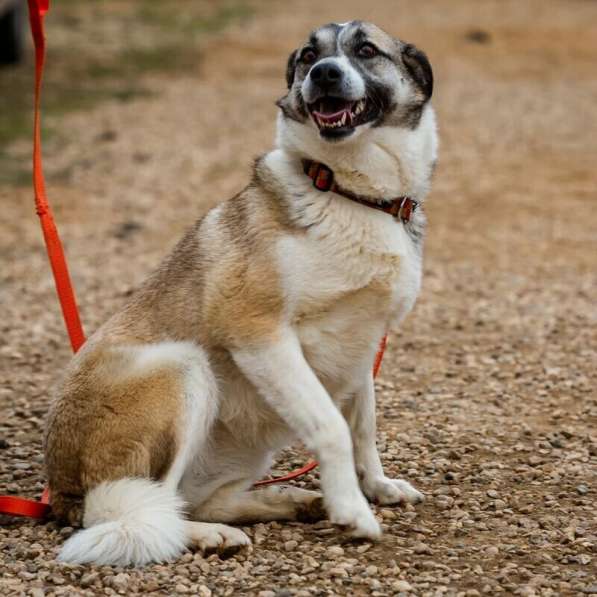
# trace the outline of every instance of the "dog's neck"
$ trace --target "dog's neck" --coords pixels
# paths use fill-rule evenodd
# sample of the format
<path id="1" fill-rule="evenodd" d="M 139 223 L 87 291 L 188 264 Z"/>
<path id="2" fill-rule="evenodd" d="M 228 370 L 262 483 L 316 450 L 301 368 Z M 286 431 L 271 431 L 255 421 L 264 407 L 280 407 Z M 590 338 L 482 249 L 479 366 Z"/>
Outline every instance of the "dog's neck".
<path id="1" fill-rule="evenodd" d="M 333 170 L 337 183 L 355 193 L 372 197 L 383 198 L 409 195 L 419 201 L 424 199 L 429 190 L 430 180 L 437 154 L 437 133 L 433 109 L 428 104 L 416 129 L 403 129 L 386 127 L 372 128 L 358 133 L 358 137 L 339 143 L 331 143 L 322 139 L 311 124 L 301 124 L 279 115 L 277 133 L 277 147 L 297 162 L 297 171 L 302 172 L 301 160 L 308 159 L 324 163 Z"/>

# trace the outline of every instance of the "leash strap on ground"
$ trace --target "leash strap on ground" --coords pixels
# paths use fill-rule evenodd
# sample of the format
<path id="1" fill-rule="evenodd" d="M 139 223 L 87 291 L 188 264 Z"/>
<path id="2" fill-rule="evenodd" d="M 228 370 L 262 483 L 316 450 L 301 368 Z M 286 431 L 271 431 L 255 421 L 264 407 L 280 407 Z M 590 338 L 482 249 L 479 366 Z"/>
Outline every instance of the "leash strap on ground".
<path id="1" fill-rule="evenodd" d="M 44 18 L 49 9 L 49 0 L 28 0 L 30 25 L 35 47 L 35 89 L 34 122 L 33 179 L 36 211 L 39 217 L 61 307 L 72 348 L 76 352 L 85 340 L 76 302 L 62 246 L 49 204 L 46 193 L 42 167 L 41 148 L 40 96 L 45 56 Z M 45 518 L 50 511 L 48 487 L 39 501 L 13 496 L 0 496 L 0 514 L 4 514 L 34 518 Z"/>
<path id="2" fill-rule="evenodd" d="M 45 518 L 50 513 L 49 496 L 49 491 L 46 487 L 39 501 L 12 496 L 0 496 L 0 514 L 16 516 L 21 516 L 30 518 L 41 519 Z"/>

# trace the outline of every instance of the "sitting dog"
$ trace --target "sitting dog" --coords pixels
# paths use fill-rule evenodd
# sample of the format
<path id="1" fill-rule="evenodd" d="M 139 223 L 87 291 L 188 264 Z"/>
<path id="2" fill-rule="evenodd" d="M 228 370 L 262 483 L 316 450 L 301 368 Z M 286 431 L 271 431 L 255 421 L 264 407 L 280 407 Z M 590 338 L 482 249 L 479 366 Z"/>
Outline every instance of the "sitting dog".
<path id="1" fill-rule="evenodd" d="M 325 508 L 331 522 L 348 528 L 355 537 L 377 539 L 381 529 L 366 499 L 382 504 L 420 501 L 423 496 L 406 481 L 385 477 L 377 450 L 374 387 L 371 371 L 379 341 L 390 326 L 402 320 L 413 306 L 420 287 L 424 215 L 420 205 L 428 192 L 437 151 L 435 115 L 429 102 L 433 85 L 432 70 L 424 53 L 367 22 L 324 25 L 289 57 L 286 76 L 289 91 L 279 102 L 276 148 L 257 160 L 250 185 L 235 197 L 218 205 L 199 220 L 124 307 L 95 333 L 73 359 L 51 408 L 46 435 L 46 459 L 53 512 L 59 520 L 84 528 L 66 541 L 59 558 L 74 563 L 137 565 L 174 559 L 192 544 L 204 550 L 233 550 L 251 542 L 244 532 L 228 524 L 278 520 L 306 520 Z M 322 493 L 292 487 L 251 490 L 253 483 L 267 473 L 277 452 L 298 437 L 319 459 Z"/>

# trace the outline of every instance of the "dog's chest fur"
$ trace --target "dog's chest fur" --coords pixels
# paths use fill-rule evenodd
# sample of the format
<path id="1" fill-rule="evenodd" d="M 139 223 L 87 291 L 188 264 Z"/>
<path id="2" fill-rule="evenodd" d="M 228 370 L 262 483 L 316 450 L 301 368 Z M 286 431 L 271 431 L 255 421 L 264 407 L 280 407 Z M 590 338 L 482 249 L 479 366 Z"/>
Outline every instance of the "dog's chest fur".
<path id="1" fill-rule="evenodd" d="M 379 341 L 390 324 L 401 319 L 412 308 L 419 290 L 421 275 L 421 249 L 417 237 L 409 233 L 405 226 L 387 214 L 354 203 L 337 195 L 327 195 L 310 188 L 294 205 L 306 226 L 304 234 L 283 237 L 277 244 L 276 250 L 288 312 L 288 320 L 297 333 L 307 359 L 320 376 L 334 386 L 350 385 L 351 379 L 362 380 L 363 367 L 370 367 Z"/>

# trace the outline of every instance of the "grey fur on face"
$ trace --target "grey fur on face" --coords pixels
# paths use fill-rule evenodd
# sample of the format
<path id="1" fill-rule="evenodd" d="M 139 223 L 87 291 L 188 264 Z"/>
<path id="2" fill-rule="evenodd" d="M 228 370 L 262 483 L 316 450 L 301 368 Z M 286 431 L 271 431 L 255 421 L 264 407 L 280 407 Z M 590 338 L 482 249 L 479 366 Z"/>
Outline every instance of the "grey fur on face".
<path id="1" fill-rule="evenodd" d="M 418 126 L 424 106 L 431 97 L 433 89 L 433 73 L 426 55 L 415 47 L 391 36 L 373 24 L 359 21 L 354 21 L 344 24 L 327 24 L 311 33 L 307 42 L 291 54 L 288 60 L 286 77 L 289 93 L 277 102 L 285 117 L 307 125 L 311 119 L 322 138 L 336 140 L 348 137 L 359 127 L 374 127 L 387 126 L 413 129 Z"/>

